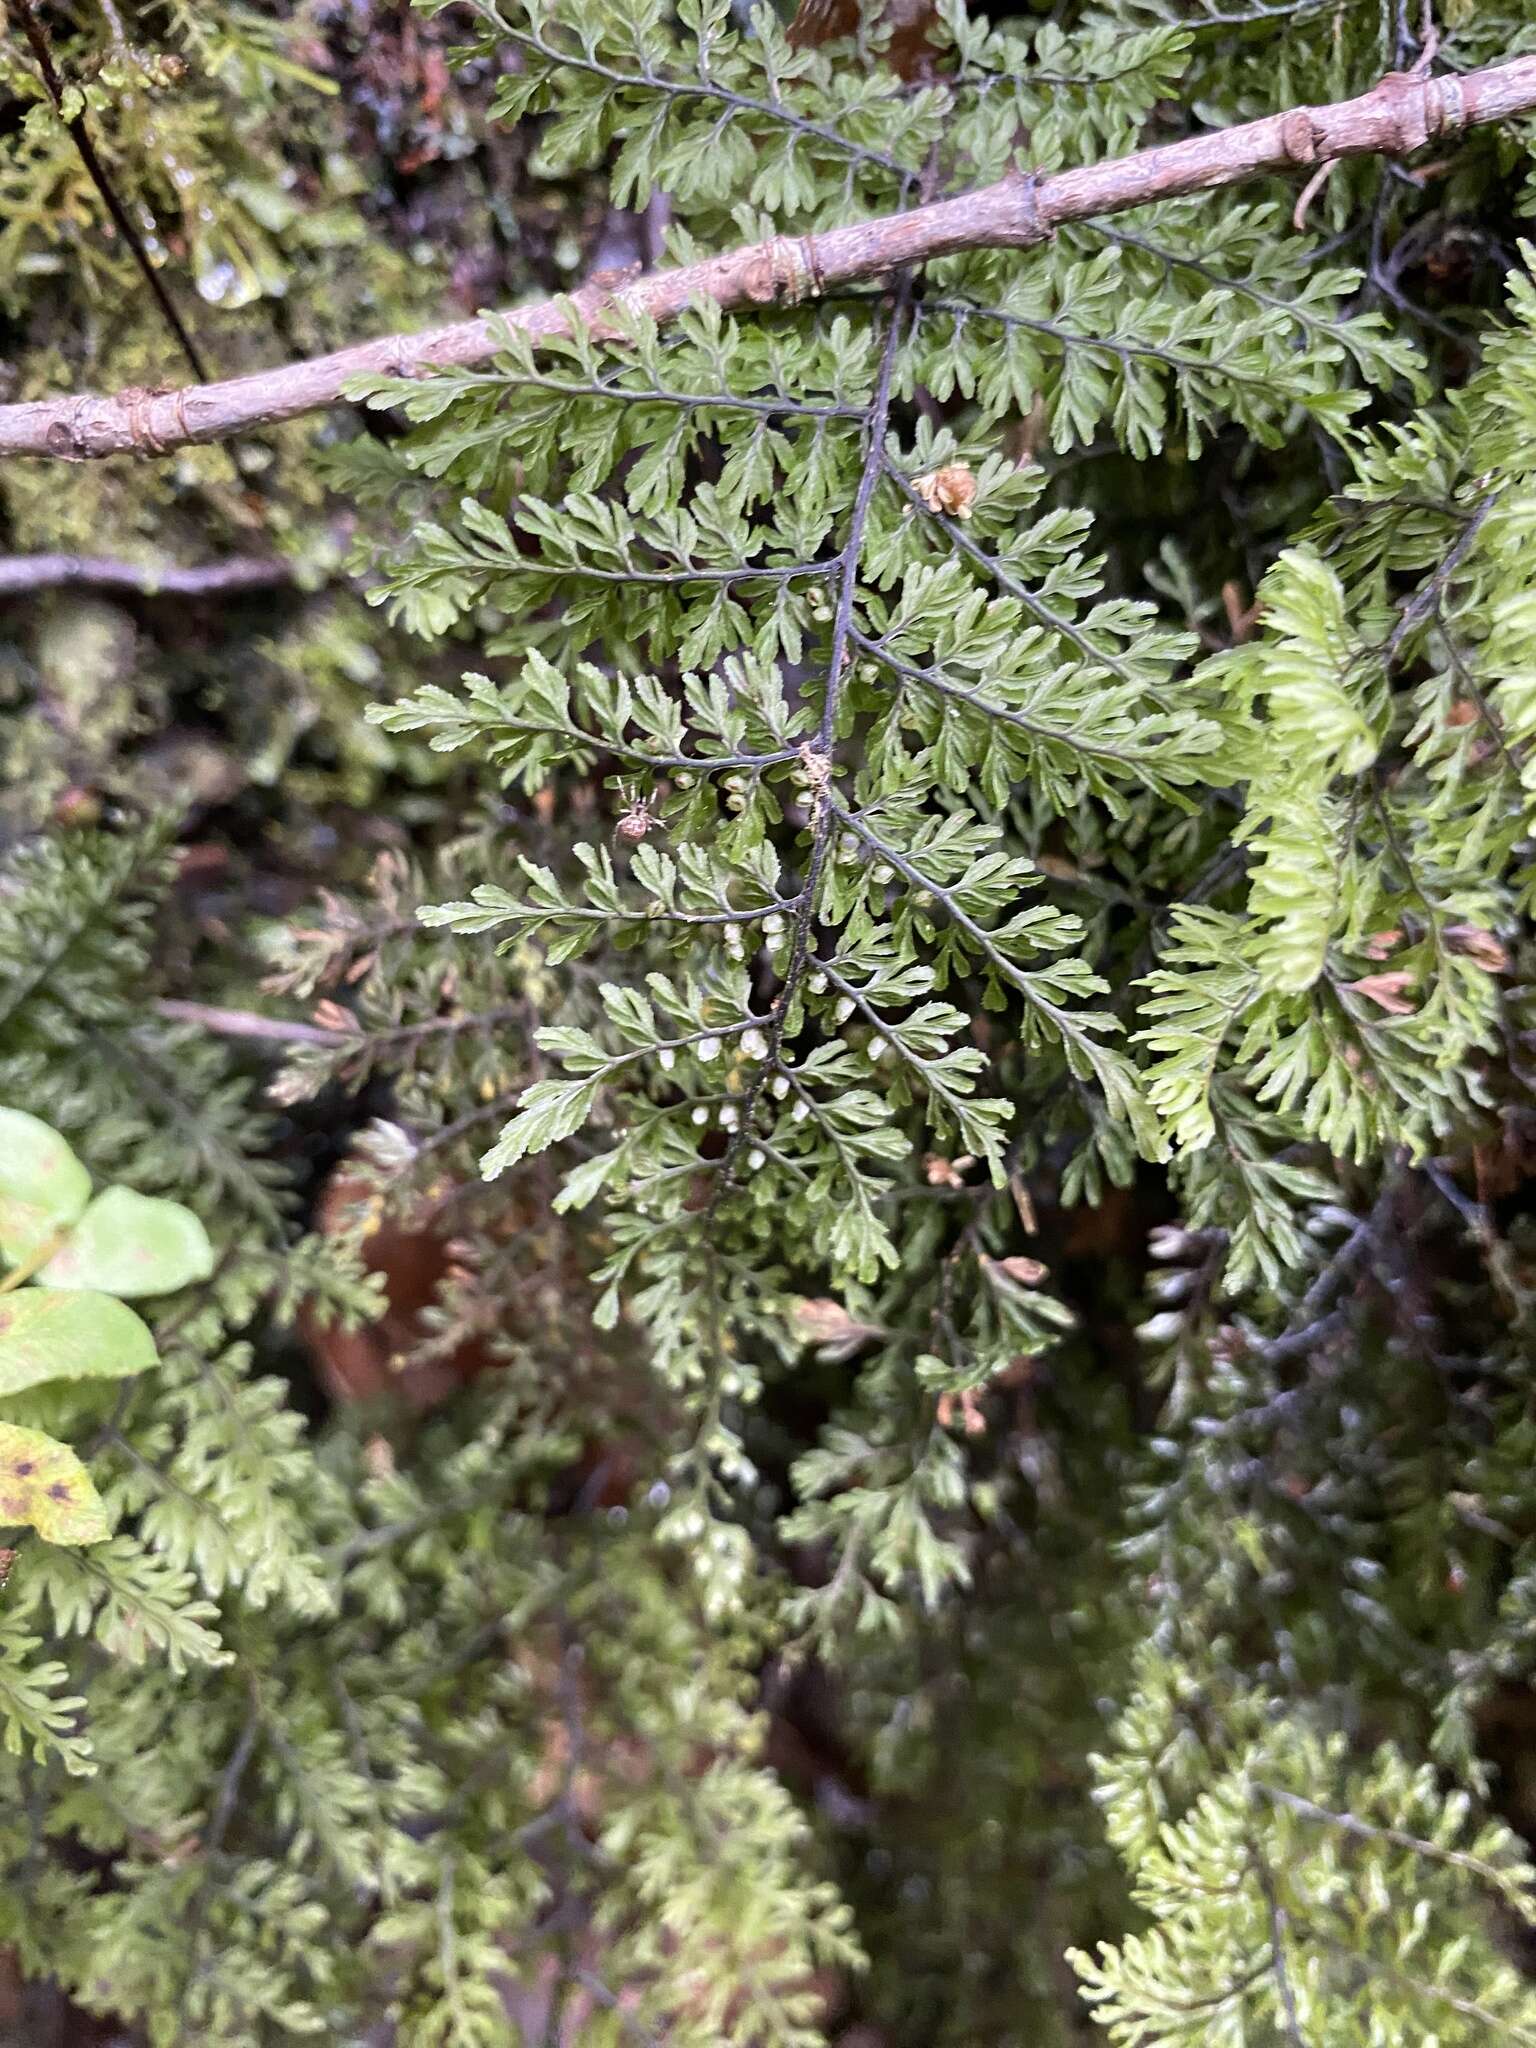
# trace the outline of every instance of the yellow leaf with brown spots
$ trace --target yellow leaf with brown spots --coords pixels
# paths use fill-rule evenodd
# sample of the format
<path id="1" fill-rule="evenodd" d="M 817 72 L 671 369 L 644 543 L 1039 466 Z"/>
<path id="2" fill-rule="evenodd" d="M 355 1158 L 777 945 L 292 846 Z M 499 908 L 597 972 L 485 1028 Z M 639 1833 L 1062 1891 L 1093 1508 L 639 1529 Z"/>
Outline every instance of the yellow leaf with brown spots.
<path id="1" fill-rule="evenodd" d="M 110 1533 L 102 1502 L 85 1467 L 69 1446 L 42 1432 L 0 1423 L 0 1526 L 30 1526 L 48 1542 L 63 1545 L 88 1545 L 105 1540 Z"/>

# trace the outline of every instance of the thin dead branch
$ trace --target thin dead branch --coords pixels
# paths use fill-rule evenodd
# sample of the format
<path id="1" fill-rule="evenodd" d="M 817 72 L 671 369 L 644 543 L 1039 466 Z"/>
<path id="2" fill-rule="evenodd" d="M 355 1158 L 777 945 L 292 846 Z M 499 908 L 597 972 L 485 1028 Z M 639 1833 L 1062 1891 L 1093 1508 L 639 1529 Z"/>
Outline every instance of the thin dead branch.
<path id="1" fill-rule="evenodd" d="M 516 307 L 498 317 L 536 339 L 567 332 L 573 316 L 610 335 L 620 332 L 622 316 L 640 314 L 662 323 L 710 296 L 726 309 L 790 303 L 964 250 L 1039 245 L 1061 224 L 1106 216 L 1162 200 L 1221 188 L 1261 173 L 1315 169 L 1335 159 L 1365 155 L 1403 156 L 1476 126 L 1536 110 L 1536 55 L 1461 75 L 1430 78 L 1394 72 L 1355 100 L 1285 111 L 1254 122 L 1040 178 L 1016 171 L 992 187 L 804 237 L 785 236 L 619 284 L 594 280 L 573 297 Z M 496 354 L 496 322 L 482 317 L 413 335 L 394 335 L 232 380 L 154 391 L 131 387 L 109 396 L 80 395 L 0 407 L 0 455 L 82 460 L 121 454 L 154 456 L 295 418 L 337 403 L 355 378 L 420 375 L 440 367 L 475 365 Z"/>
<path id="2" fill-rule="evenodd" d="M 279 587 L 295 581 L 295 564 L 280 557 L 234 557 L 204 565 L 184 566 L 168 562 L 137 562 L 109 557 L 77 556 L 65 552 L 0 556 L 0 598 L 68 586 L 150 595 L 200 596 Z"/>

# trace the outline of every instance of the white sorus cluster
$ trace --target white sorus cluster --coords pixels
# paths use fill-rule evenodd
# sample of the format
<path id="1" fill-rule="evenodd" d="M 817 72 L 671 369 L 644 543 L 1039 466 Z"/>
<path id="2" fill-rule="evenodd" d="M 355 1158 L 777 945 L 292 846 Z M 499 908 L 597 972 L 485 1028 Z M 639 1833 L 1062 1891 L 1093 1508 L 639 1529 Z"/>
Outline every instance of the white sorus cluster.
<path id="1" fill-rule="evenodd" d="M 691 1503 L 676 1506 L 666 1515 L 657 1532 L 662 1540 L 689 1547 L 703 1540 L 711 1527 L 711 1520 L 702 1509 Z"/>
<path id="2" fill-rule="evenodd" d="M 659 1541 L 686 1549 L 691 1570 L 702 1594 L 707 1617 L 736 1611 L 745 1584 L 757 1568 L 750 1531 L 723 1522 L 693 1507 L 673 1510 L 663 1517 L 656 1533 Z"/>
<path id="3" fill-rule="evenodd" d="M 743 1032 L 739 1042 L 743 1053 L 754 1060 L 762 1060 L 768 1058 L 769 1044 L 765 1035 L 754 1026 Z"/>
<path id="4" fill-rule="evenodd" d="M 1162 1261 L 1190 1258 L 1202 1249 L 1202 1240 L 1199 1234 L 1179 1225 L 1167 1224 L 1156 1226 L 1149 1235 L 1149 1249 L 1153 1258 Z"/>
<path id="5" fill-rule="evenodd" d="M 735 962 L 741 963 L 746 957 L 746 943 L 741 925 L 727 921 L 721 928 L 723 944 L 728 957 Z M 775 911 L 762 918 L 755 928 L 771 947 L 784 937 L 787 929 L 786 921 L 781 913 Z"/>
<path id="6" fill-rule="evenodd" d="M 1137 1326 L 1136 1335 L 1144 1343 L 1154 1346 L 1171 1342 L 1178 1337 L 1184 1326 L 1184 1317 L 1176 1310 L 1163 1310 Z"/>
<path id="7" fill-rule="evenodd" d="M 1152 1298 L 1161 1303 L 1176 1303 L 1186 1300 L 1198 1285 L 1201 1277 L 1197 1268 L 1178 1267 L 1171 1270 L 1150 1276 L 1147 1285 Z"/>

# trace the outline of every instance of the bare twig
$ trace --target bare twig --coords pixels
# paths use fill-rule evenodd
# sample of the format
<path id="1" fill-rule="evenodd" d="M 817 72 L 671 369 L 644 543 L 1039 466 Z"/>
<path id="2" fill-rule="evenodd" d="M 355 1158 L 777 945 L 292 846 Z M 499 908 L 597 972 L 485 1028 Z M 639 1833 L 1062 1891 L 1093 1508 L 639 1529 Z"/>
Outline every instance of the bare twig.
<path id="1" fill-rule="evenodd" d="M 215 1035 L 350 1048 L 374 1058 L 383 1049 L 398 1049 L 418 1045 L 436 1037 L 460 1035 L 524 1019 L 525 1007 L 516 1003 L 501 1004 L 484 1011 L 428 1018 L 418 1023 L 392 1025 L 369 1031 L 359 1020 L 353 1028 L 318 1025 L 301 1021 L 270 1018 L 258 1012 L 163 998 L 153 1005 L 156 1014 L 170 1021 L 193 1023 Z M 752 1015 L 737 1026 L 697 1032 L 671 1042 L 675 1045 L 689 1044 L 710 1035 L 726 1037 L 767 1021 Z"/>
<path id="2" fill-rule="evenodd" d="M 163 562 L 140 563 L 114 558 L 47 553 L 0 557 L 0 597 L 31 594 L 43 589 L 71 586 L 157 595 L 197 596 L 279 587 L 295 581 L 295 563 L 276 557 L 235 557 L 204 565 L 186 566 Z"/>
<path id="3" fill-rule="evenodd" d="M 193 1023 L 217 1035 L 260 1039 L 277 1042 L 338 1046 L 352 1043 L 355 1034 L 298 1021 L 269 1018 L 259 1013 L 171 999 L 156 1002 L 156 1012 L 171 1021 Z"/>
<path id="4" fill-rule="evenodd" d="M 575 316 L 612 337 L 635 315 L 668 321 L 702 298 L 729 308 L 790 303 L 952 253 L 987 247 L 1029 248 L 1047 240 L 1057 226 L 1229 185 L 1259 173 L 1306 169 L 1343 156 L 1409 154 L 1429 143 L 1536 108 L 1536 55 L 1460 75 L 1432 78 L 1393 73 L 1355 100 L 1287 111 L 1257 121 L 1037 179 L 1017 171 L 991 187 L 805 237 L 780 236 L 682 267 L 648 274 L 611 291 L 594 282 L 573 297 L 515 308 L 498 318 L 537 340 L 568 332 Z M 353 379 L 476 365 L 497 353 L 499 320 L 483 317 L 415 335 L 394 335 L 233 380 L 154 392 L 131 388 L 109 396 L 83 395 L 0 407 L 0 454 L 81 460 L 126 453 L 154 455 L 296 417 L 337 403 Z"/>

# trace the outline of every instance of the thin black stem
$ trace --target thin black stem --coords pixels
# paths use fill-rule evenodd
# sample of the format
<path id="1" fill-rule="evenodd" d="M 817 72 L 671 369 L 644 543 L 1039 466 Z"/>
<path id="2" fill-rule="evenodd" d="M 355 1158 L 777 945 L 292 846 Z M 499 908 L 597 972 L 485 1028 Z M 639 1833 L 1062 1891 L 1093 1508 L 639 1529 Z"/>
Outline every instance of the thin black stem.
<path id="1" fill-rule="evenodd" d="M 261 1731 L 262 1721 L 259 1712 L 253 1712 L 243 1728 L 221 1777 L 218 1793 L 203 1843 L 204 1853 L 215 1854 L 221 1846 L 236 1809 L 240 1788 Z"/>
<path id="2" fill-rule="evenodd" d="M 868 827 L 862 816 L 843 809 L 828 798 L 829 808 L 869 849 L 891 865 L 914 887 L 929 892 L 950 918 L 973 941 L 988 963 L 1064 1036 L 1073 1035 L 1071 1014 L 1041 994 L 1030 975 L 1003 954 L 992 935 L 963 909 L 950 891 Z"/>
<path id="3" fill-rule="evenodd" d="M 605 571 L 584 562 L 553 563 L 532 557 L 498 557 L 491 561 L 481 554 L 475 564 L 491 577 L 536 576 L 579 579 L 623 586 L 662 587 L 701 583 L 732 583 L 751 580 L 788 580 L 800 577 L 826 576 L 836 571 L 838 561 L 779 565 L 744 564 L 737 566 L 680 567 L 672 570 L 623 569 Z"/>
<path id="4" fill-rule="evenodd" d="M 873 165 L 905 182 L 913 176 L 912 170 L 887 154 L 853 142 L 837 130 L 793 112 L 780 100 L 760 101 L 705 78 L 670 79 L 653 72 L 626 73 L 607 65 L 588 53 L 559 49 L 527 30 L 517 28 L 483 0 L 471 0 L 477 14 L 493 23 L 500 35 L 562 67 L 585 72 L 611 84 L 678 99 L 711 100 L 731 112 L 754 113 L 822 143 L 853 160 Z"/>
<path id="5" fill-rule="evenodd" d="M 16 0 L 23 30 L 54 108 L 71 136 L 85 168 L 100 197 L 117 232 L 121 236 L 195 377 L 201 382 L 209 382 L 210 370 L 183 322 L 159 274 L 150 261 L 143 239 L 116 191 L 96 149 L 83 113 L 64 118 L 65 86 L 54 60 L 49 39 L 33 0 Z"/>
<path id="6" fill-rule="evenodd" d="M 606 754 L 655 769 L 669 768 L 707 774 L 733 770 L 757 770 L 786 764 L 799 758 L 799 748 L 784 748 L 768 752 L 713 755 L 670 754 L 651 751 L 604 733 L 590 733 L 575 725 L 557 725 L 507 716 L 495 719 L 495 729 L 542 738 L 554 736 L 572 741 L 597 753 Z"/>
<path id="7" fill-rule="evenodd" d="M 1489 492 L 1478 503 L 1466 520 L 1461 533 L 1432 576 L 1405 607 L 1380 651 L 1384 662 L 1389 666 L 1396 658 L 1408 636 L 1435 613 L 1449 584 L 1473 547 L 1481 528 L 1497 502 L 1497 492 Z"/>
<path id="8" fill-rule="evenodd" d="M 955 521 L 933 510 L 913 487 L 911 481 L 894 462 L 886 458 L 886 472 L 911 505 L 951 543 L 952 547 L 985 571 L 999 587 L 1019 600 L 1035 619 L 1075 647 L 1086 664 L 1107 671 L 1129 685 L 1138 687 L 1138 680 L 1120 658 L 1097 648 L 1077 624 L 1060 614 L 1018 579 L 1007 563 L 980 546 Z"/>
<path id="9" fill-rule="evenodd" d="M 1488 1886 L 1495 1894 L 1504 1895 L 1515 1888 L 1512 1880 L 1486 1859 L 1460 1852 L 1398 1828 L 1378 1826 L 1349 1813 L 1337 1811 L 1290 1790 L 1261 1780 L 1252 1780 L 1253 1790 L 1269 1801 L 1300 1816 L 1362 1840 L 1387 1845 L 1454 1869 Z"/>
<path id="10" fill-rule="evenodd" d="M 1340 331 L 1332 320 L 1322 318 L 1305 306 L 1286 299 L 1255 284 L 1251 279 L 1227 274 L 1195 256 L 1166 248 L 1133 232 L 1101 222 L 1075 223 L 1072 231 L 1091 234 L 1118 247 L 1135 250 L 1152 258 L 1168 271 L 1184 270 L 1218 289 L 1227 291 L 1288 316 L 1298 329 L 1335 342 L 1340 338 Z"/>
<path id="11" fill-rule="evenodd" d="M 834 808 L 829 787 L 842 695 L 851 656 L 854 605 L 867 521 L 877 486 L 888 465 L 885 450 L 895 368 L 911 300 L 911 274 L 898 273 L 877 382 L 867 420 L 863 461 L 844 545 L 835 565 L 839 580 L 822 711 L 810 756 L 821 766 L 822 786 L 813 792 L 812 846 L 795 911 L 790 954 L 781 990 L 774 1004 L 766 1057 L 761 1064 L 744 1101 L 741 1126 L 727 1153 L 718 1188 L 728 1185 L 736 1159 L 751 1132 L 756 1105 L 768 1076 L 778 1064 L 784 1032 L 811 954 L 811 931 L 820 884 L 833 833 Z"/>
<path id="12" fill-rule="evenodd" d="M 535 374 L 487 371 L 454 373 L 453 383 L 472 395 L 480 386 L 492 391 L 504 389 L 533 389 L 561 396 L 665 405 L 700 413 L 739 412 L 765 418 L 784 417 L 814 420 L 862 421 L 867 415 L 867 407 L 843 403 L 815 404 L 785 396 L 763 397 L 744 396 L 725 391 L 683 392 L 657 387 L 632 387 L 601 382 L 569 381 Z"/>
<path id="13" fill-rule="evenodd" d="M 935 668 L 916 663 L 892 653 L 883 640 L 874 639 L 855 628 L 852 635 L 854 645 L 897 675 L 923 685 L 949 700 L 975 707 L 990 719 L 1012 726 L 1042 742 L 1062 744 L 1080 754 L 1106 758 L 1133 769 L 1147 767 L 1156 772 L 1155 756 L 1142 757 L 1097 741 L 1087 741 L 1065 729 L 1045 724 L 1018 710 L 999 704 L 983 690 L 959 686 Z"/>
<path id="14" fill-rule="evenodd" d="M 1459 684 L 1476 708 L 1507 768 L 1519 779 L 1521 772 L 1521 762 L 1517 750 L 1510 745 L 1500 719 L 1475 676 L 1445 613 L 1443 592 L 1437 596 L 1433 614 L 1444 639 L 1448 660 Z"/>
<path id="15" fill-rule="evenodd" d="M 948 313 L 960 327 L 968 319 L 979 319 L 1009 328 L 1036 333 L 1057 341 L 1062 347 L 1109 354 L 1124 363 L 1140 360 L 1160 363 L 1179 376 L 1200 377 L 1253 388 L 1272 400 L 1276 396 L 1273 381 L 1260 375 L 1242 372 L 1216 361 L 1200 359 L 1149 343 L 1131 343 L 1112 337 L 1090 336 L 1067 328 L 1048 318 L 1025 315 L 999 307 L 962 300 L 928 298 L 923 301 L 921 313 Z"/>

